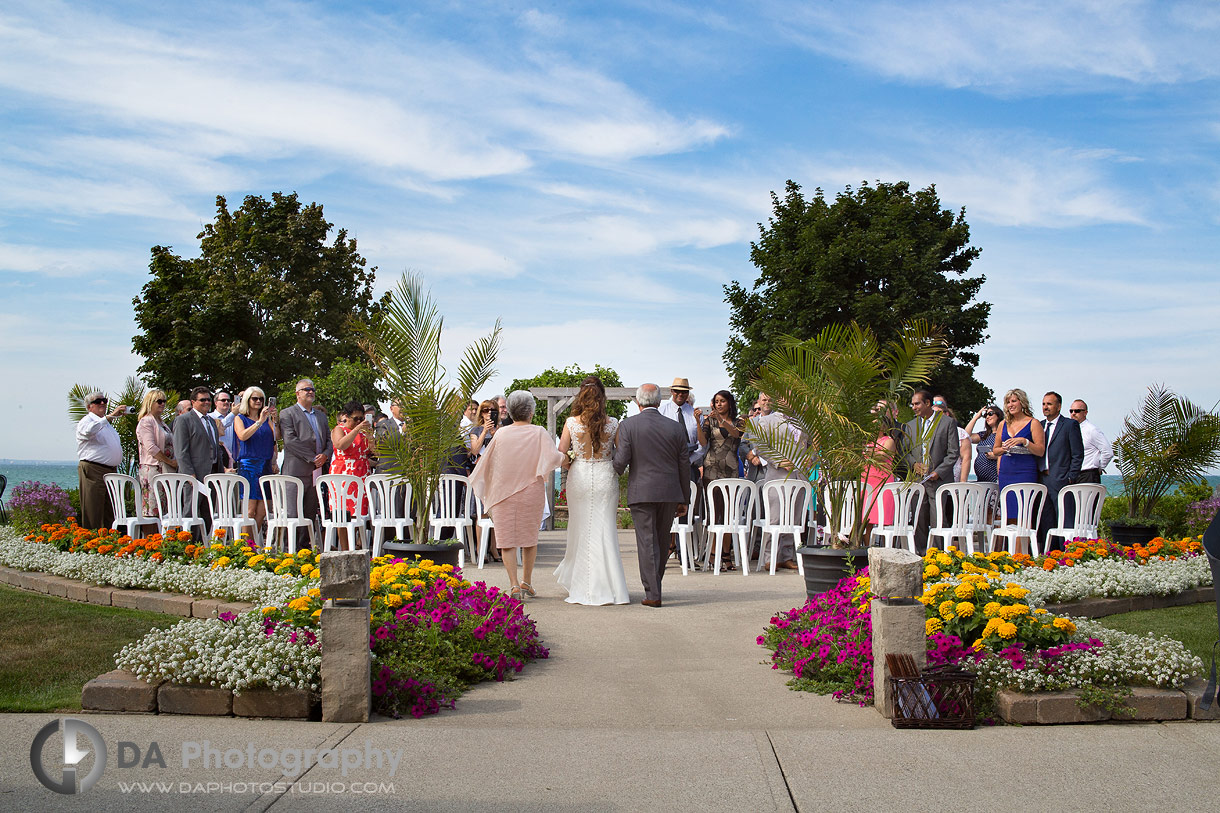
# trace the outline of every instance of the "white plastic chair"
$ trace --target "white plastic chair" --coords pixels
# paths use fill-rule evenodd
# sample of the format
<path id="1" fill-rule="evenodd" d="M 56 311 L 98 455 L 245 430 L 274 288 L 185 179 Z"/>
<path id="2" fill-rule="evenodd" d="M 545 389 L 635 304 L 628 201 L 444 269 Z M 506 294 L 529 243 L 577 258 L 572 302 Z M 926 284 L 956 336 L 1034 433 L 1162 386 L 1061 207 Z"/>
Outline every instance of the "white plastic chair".
<path id="1" fill-rule="evenodd" d="M 1061 489 L 1058 496 L 1058 516 L 1062 519 L 1066 514 L 1066 500 L 1069 496 L 1073 499 L 1075 508 L 1074 524 L 1070 526 L 1060 526 L 1047 531 L 1046 538 L 1049 547 L 1051 537 L 1062 536 L 1065 543 L 1076 538 L 1096 538 L 1102 509 L 1107 491 L 1105 485 L 1087 483 L 1066 486 Z"/>
<path id="2" fill-rule="evenodd" d="M 364 501 L 365 489 L 363 479 L 354 475 L 328 474 L 317 477 L 315 484 L 323 531 L 323 551 L 338 550 L 338 529 L 346 529 L 351 549 L 366 548 L 364 536 L 365 526 L 364 514 L 360 511 Z M 348 500 L 353 500 L 353 509 L 349 511 L 347 506 Z M 351 493 L 354 487 L 355 495 Z"/>
<path id="3" fill-rule="evenodd" d="M 305 527 L 308 531 L 311 546 L 316 547 L 316 537 L 312 520 L 303 516 L 304 483 L 298 478 L 286 475 L 263 475 L 259 480 L 260 490 L 264 497 L 267 510 L 267 542 L 271 545 L 275 544 L 278 530 L 285 530 L 285 551 L 291 550 L 296 546 L 297 530 Z"/>
<path id="4" fill-rule="evenodd" d="M 878 516 L 881 521 L 872 531 L 871 537 L 881 537 L 883 546 L 895 547 L 895 541 L 900 537 L 905 537 L 907 551 L 915 552 L 915 529 L 925 495 L 925 489 L 919 483 L 892 482 L 883 486 L 879 495 L 880 507 Z M 892 505 L 888 512 L 886 508 L 887 494 Z"/>
<path id="5" fill-rule="evenodd" d="M 446 527 L 452 527 L 461 540 L 464 550 L 468 544 L 473 545 L 473 521 L 467 513 L 467 500 L 465 496 L 471 493 L 468 478 L 461 475 L 441 474 L 429 513 L 429 535 L 431 539 L 439 539 L 440 531 Z M 465 490 L 459 495 L 459 486 L 463 486 Z M 475 553 L 471 547 L 472 558 Z"/>
<path id="6" fill-rule="evenodd" d="M 178 474 L 160 474 L 153 478 L 152 484 L 157 501 L 163 531 L 174 527 L 193 534 L 194 528 L 198 527 L 201 539 L 206 537 L 206 529 L 204 520 L 199 512 L 199 498 L 203 493 L 200 482 L 190 475 Z"/>
<path id="7" fill-rule="evenodd" d="M 126 534 L 134 539 L 138 537 L 138 531 L 142 526 L 151 525 L 157 527 L 159 532 L 163 532 L 160 519 L 155 516 L 143 516 L 143 493 L 139 482 L 135 477 L 114 473 L 104 474 L 104 481 L 115 519 L 111 527 L 117 530 L 122 525 L 126 530 Z M 134 514 L 127 514 L 126 505 L 127 492 L 131 491 L 133 498 Z"/>
<path id="8" fill-rule="evenodd" d="M 844 482 L 842 491 L 844 503 L 838 525 L 834 526 L 835 503 L 831 495 L 831 486 L 829 482 L 822 486 L 823 503 L 825 514 L 825 524 L 820 528 L 824 540 L 847 539 L 850 535 L 854 523 L 858 485 L 854 482 Z"/>
<path id="9" fill-rule="evenodd" d="M 671 524 L 670 533 L 677 536 L 677 542 L 682 575 L 688 575 L 688 570 L 692 567 L 695 556 L 694 550 L 696 521 L 695 510 L 699 494 L 699 483 L 692 481 L 690 485 L 690 495 L 686 517 L 675 516 Z"/>
<path id="10" fill-rule="evenodd" d="M 479 534 L 477 557 L 477 569 L 483 569 L 486 556 L 489 546 L 491 533 L 494 529 L 494 523 L 489 514 L 485 516 L 486 512 L 483 502 L 471 490 L 469 491 L 471 508 L 470 516 L 473 522 L 477 519 Z M 517 563 L 519 567 L 523 566 L 523 551 L 522 547 L 516 547 L 516 554 Z M 459 564 L 463 558 L 463 553 L 459 551 Z"/>
<path id="11" fill-rule="evenodd" d="M 807 479 L 791 478 L 767 481 L 762 484 L 759 500 L 763 514 L 762 531 L 756 568 L 762 571 L 768 540 L 770 545 L 770 575 L 776 575 L 778 557 L 779 537 L 783 534 L 793 534 L 795 548 L 803 547 L 803 537 L 807 527 L 806 518 L 813 490 Z M 802 557 L 797 555 L 798 572 L 804 575 Z M 776 506 L 772 507 L 772 494 L 775 498 Z"/>
<path id="12" fill-rule="evenodd" d="M 972 505 L 978 501 L 979 490 L 969 483 L 954 482 L 941 485 L 934 493 L 934 526 L 928 529 L 928 544 L 932 545 L 934 538 L 943 538 L 945 548 L 951 546 L 954 540 L 960 538 L 967 553 L 973 554 L 974 550 L 971 510 Z M 952 510 L 947 512 L 945 506 L 947 500 Z"/>
<path id="13" fill-rule="evenodd" d="M 248 516 L 249 502 L 249 485 L 245 477 L 235 474 L 209 474 L 204 479 L 209 503 L 213 529 L 223 528 L 229 531 L 231 539 L 239 539 L 243 528 L 249 527 L 256 545 L 262 546 L 261 531 L 254 519 Z"/>
<path id="14" fill-rule="evenodd" d="M 995 551 L 995 541 L 998 536 L 1010 540 L 1008 551 L 1014 554 L 1017 539 L 1029 537 L 1032 556 L 1040 556 L 1040 549 L 1037 537 L 1037 531 L 1042 502 L 1046 499 L 1047 489 L 1044 485 L 1033 483 L 1022 483 L 1006 486 L 1000 493 L 1000 526 L 992 531 L 991 540 L 991 549 Z M 1014 518 L 1009 516 L 1008 499 L 1010 494 L 1014 496 L 1017 504 Z"/>
<path id="15" fill-rule="evenodd" d="M 745 478 L 722 478 L 709 483 L 707 496 L 708 512 L 708 523 L 705 530 L 707 540 L 704 555 L 704 569 L 712 566 L 714 575 L 719 575 L 721 542 L 725 535 L 731 535 L 735 543 L 735 561 L 745 577 L 749 571 L 749 560 L 747 544 L 752 528 L 751 517 L 757 497 L 757 486 Z"/>
<path id="16" fill-rule="evenodd" d="M 392 529 L 396 539 L 412 539 L 413 523 L 409 515 L 412 492 L 410 482 L 394 479 L 384 474 L 374 474 L 365 479 L 365 484 L 368 494 L 372 535 L 371 545 L 374 559 L 382 554 L 385 532 Z"/>
<path id="17" fill-rule="evenodd" d="M 989 552 L 986 549 L 992 531 L 998 518 L 998 484 L 991 482 L 975 482 L 968 483 L 974 491 L 972 500 L 967 508 L 968 514 L 968 527 L 973 535 L 978 534 L 982 540 L 983 553 Z"/>

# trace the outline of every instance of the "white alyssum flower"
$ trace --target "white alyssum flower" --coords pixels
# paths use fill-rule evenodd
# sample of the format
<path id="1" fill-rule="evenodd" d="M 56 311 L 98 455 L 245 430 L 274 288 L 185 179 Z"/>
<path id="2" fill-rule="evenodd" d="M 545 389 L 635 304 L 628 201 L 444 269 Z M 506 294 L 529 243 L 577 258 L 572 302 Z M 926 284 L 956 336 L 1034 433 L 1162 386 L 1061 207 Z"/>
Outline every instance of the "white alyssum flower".
<path id="1" fill-rule="evenodd" d="M 1072 567 L 1059 567 L 1050 572 L 1035 568 L 1023 568 L 1005 578 L 1029 590 L 1029 601 L 1038 604 L 1073 601 L 1089 597 L 1119 597 L 1143 595 L 1168 595 L 1212 584 L 1211 572 L 1205 556 L 1190 556 L 1171 560 L 1155 560 L 1143 565 L 1116 559 L 1087 561 Z"/>
<path id="2" fill-rule="evenodd" d="M 206 566 L 168 561 L 160 562 L 139 558 L 119 558 L 88 553 L 61 552 L 49 544 L 25 541 L 7 528 L 0 532 L 0 564 L 25 571 L 36 571 L 101 585 L 179 593 L 192 596 L 248 602 L 262 606 L 281 605 L 317 586 L 318 578 L 307 579 L 239 568 L 211 568 Z"/>
<path id="3" fill-rule="evenodd" d="M 231 690 L 238 694 L 249 688 L 320 690 L 321 645 L 308 645 L 301 636 L 296 643 L 291 640 L 293 630 L 281 624 L 268 636 L 264 631 L 263 621 L 259 613 L 246 613 L 233 622 L 214 619 L 192 619 L 182 621 L 170 628 L 153 631 L 140 640 L 125 647 L 116 657 L 117 666 L 148 682 L 166 681 L 213 686 Z"/>

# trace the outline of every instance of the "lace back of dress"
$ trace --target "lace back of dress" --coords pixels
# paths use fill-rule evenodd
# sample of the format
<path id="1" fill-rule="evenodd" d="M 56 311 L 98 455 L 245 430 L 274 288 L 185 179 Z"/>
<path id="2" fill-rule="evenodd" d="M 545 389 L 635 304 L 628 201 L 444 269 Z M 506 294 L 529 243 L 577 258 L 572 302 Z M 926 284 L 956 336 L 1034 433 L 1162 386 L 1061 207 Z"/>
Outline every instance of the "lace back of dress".
<path id="1" fill-rule="evenodd" d="M 613 444 L 618 422 L 615 418 L 609 417 L 605 428 L 606 437 L 596 458 L 592 450 L 592 444 L 588 431 L 583 422 L 576 418 L 569 418 L 568 423 L 573 447 L 579 459 L 592 460 L 606 460 L 613 456 Z"/>

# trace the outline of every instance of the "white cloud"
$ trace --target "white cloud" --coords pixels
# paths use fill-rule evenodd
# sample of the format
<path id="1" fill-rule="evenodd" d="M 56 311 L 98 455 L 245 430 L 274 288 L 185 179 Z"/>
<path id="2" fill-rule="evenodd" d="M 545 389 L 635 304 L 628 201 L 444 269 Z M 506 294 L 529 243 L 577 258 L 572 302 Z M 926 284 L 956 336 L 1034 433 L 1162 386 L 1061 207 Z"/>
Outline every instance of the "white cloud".
<path id="1" fill-rule="evenodd" d="M 521 271 L 520 264 L 501 250 L 476 243 L 459 235 L 417 230 L 390 230 L 383 232 L 365 233 L 360 242 L 362 252 L 366 255 L 376 255 L 382 267 L 412 269 L 433 278 L 443 278 L 455 275 L 475 275 L 497 277 L 513 277 Z"/>
<path id="2" fill-rule="evenodd" d="M 0 242 L 0 272 L 13 272 L 37 274 L 53 277 L 71 277 L 117 271 L 128 271 L 141 268 L 147 262 L 146 257 L 113 250 L 66 248 L 51 248 L 43 246 Z"/>

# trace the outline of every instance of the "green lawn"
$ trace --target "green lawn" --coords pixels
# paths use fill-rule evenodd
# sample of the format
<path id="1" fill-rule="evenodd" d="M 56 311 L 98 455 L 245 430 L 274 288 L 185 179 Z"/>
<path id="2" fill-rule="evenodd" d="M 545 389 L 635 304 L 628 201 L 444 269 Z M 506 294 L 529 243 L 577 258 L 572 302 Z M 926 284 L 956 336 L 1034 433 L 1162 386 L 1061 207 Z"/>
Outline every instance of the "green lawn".
<path id="1" fill-rule="evenodd" d="M 115 668 L 114 656 L 123 646 L 140 638 L 153 628 L 171 626 L 181 619 L 163 614 L 90 605 L 0 585 L 0 691 L 0 712 L 51 712 L 81 709 L 81 691 L 86 682 Z"/>
<path id="2" fill-rule="evenodd" d="M 1102 625 L 1125 632 L 1141 634 L 1149 632 L 1182 641 L 1191 652 L 1210 664 L 1212 649 L 1218 637 L 1216 603 L 1209 601 L 1193 605 L 1119 614 L 1098 619 Z"/>

